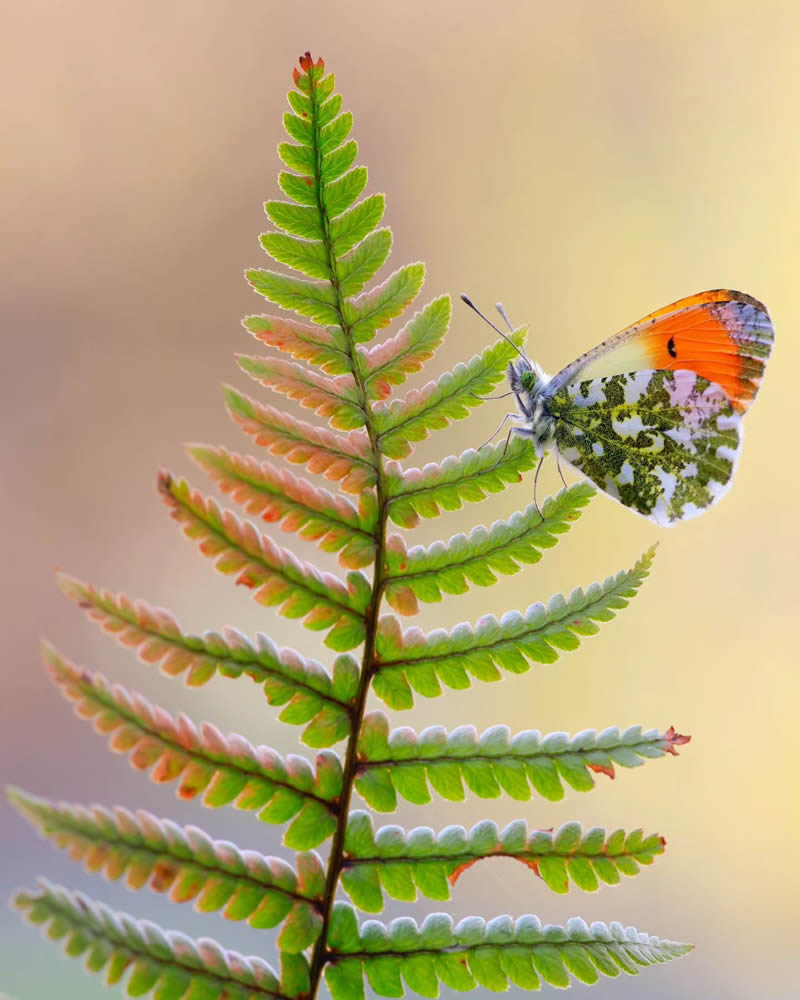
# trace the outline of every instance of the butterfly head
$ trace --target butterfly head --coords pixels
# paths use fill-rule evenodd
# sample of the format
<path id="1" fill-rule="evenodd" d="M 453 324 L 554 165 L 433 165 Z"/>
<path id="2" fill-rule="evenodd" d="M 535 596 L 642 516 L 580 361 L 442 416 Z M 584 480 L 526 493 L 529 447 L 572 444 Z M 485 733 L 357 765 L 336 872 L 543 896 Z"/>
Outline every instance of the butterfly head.
<path id="1" fill-rule="evenodd" d="M 539 375 L 533 367 L 523 367 L 519 374 L 519 380 L 522 391 L 527 394 L 534 394 L 537 386 L 541 380 Z"/>
<path id="2" fill-rule="evenodd" d="M 542 370 L 539 365 L 522 356 L 509 363 L 508 370 L 508 377 L 511 390 L 515 395 L 523 414 L 527 415 L 526 410 L 530 410 L 536 397 L 542 390 L 549 380 Z"/>
<path id="3" fill-rule="evenodd" d="M 520 434 L 530 439 L 539 453 L 549 446 L 553 439 L 555 428 L 555 421 L 549 411 L 544 391 L 550 379 L 537 364 L 524 357 L 519 357 L 510 363 L 508 369 L 509 384 L 516 400 L 521 425 L 514 428 L 515 433 Z"/>

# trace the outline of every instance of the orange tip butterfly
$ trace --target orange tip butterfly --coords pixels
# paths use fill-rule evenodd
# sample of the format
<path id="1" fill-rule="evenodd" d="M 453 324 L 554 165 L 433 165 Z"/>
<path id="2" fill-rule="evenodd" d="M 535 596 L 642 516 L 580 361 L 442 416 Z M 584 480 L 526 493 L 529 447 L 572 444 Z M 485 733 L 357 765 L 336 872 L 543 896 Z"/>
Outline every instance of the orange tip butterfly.
<path id="1" fill-rule="evenodd" d="M 510 387 L 518 406 L 511 432 L 529 439 L 540 456 L 554 446 L 558 455 L 594 482 L 607 495 L 663 526 L 701 514 L 729 490 L 742 444 L 742 417 L 755 398 L 774 339 L 773 327 L 765 306 L 750 295 L 730 290 L 712 290 L 684 298 L 651 314 L 586 353 L 551 377 L 523 352 L 507 368 Z"/>

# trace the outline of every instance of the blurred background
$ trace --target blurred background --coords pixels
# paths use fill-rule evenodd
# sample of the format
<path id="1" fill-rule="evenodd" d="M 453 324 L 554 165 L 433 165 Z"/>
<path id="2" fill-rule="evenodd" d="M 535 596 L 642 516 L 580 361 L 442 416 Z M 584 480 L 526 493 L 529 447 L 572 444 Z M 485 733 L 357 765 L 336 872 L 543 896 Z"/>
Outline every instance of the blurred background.
<path id="1" fill-rule="evenodd" d="M 638 877 L 591 895 L 552 896 L 532 873 L 505 861 L 473 868 L 459 881 L 450 910 L 456 915 L 536 912 L 544 921 L 609 919 L 698 945 L 690 958 L 591 988 L 593 998 L 788 998 L 797 996 L 797 754 L 797 494 L 795 406 L 800 356 L 797 268 L 800 261 L 799 9 L 782 2 L 672 3 L 409 0 L 399 3 L 148 2 L 27 0 L 2 14 L 2 332 L 3 667 L 0 724 L 2 779 L 51 798 L 142 807 L 264 852 L 281 853 L 278 830 L 232 810 L 210 811 L 176 801 L 171 786 L 155 787 L 108 750 L 45 679 L 37 644 L 45 634 L 69 656 L 164 705 L 291 752 L 300 731 L 283 726 L 246 678 L 190 691 L 116 647 L 58 593 L 52 577 L 56 568 L 171 609 L 188 631 L 232 625 L 323 657 L 316 637 L 249 600 L 183 539 L 154 493 L 159 464 L 209 486 L 182 453 L 181 442 L 202 441 L 253 451 L 225 415 L 218 384 L 225 380 L 266 399 L 234 366 L 233 352 L 255 349 L 238 319 L 270 308 L 247 288 L 241 270 L 265 262 L 256 237 L 268 227 L 260 203 L 279 194 L 277 147 L 292 68 L 307 47 L 335 72 L 374 191 L 385 191 L 396 243 L 392 266 L 424 258 L 429 272 L 422 300 L 467 290 L 485 309 L 501 298 L 515 323 L 530 323 L 529 350 L 549 372 L 650 311 L 691 292 L 722 286 L 742 289 L 768 303 L 778 340 L 760 397 L 748 418 L 744 453 L 732 494 L 705 517 L 664 531 L 600 496 L 552 556 L 493 587 L 427 606 L 415 622 L 427 630 L 526 605 L 629 566 L 655 540 L 661 544 L 653 574 L 628 611 L 555 665 L 418 705 L 392 722 L 565 730 L 636 724 L 693 734 L 680 757 L 656 761 L 561 803 L 499 801 L 403 808 L 395 820 L 407 826 L 525 819 L 546 828 L 569 820 L 662 833 L 668 853 Z M 269 958 L 263 934 L 85 875 L 1 803 L 2 896 L 44 874 L 139 916 Z M 16 1000 L 118 996 L 0 908 L 0 989 Z M 531 501 L 532 479 L 484 503 L 424 524 L 411 540 L 425 542 L 508 516 Z M 423 444 L 421 463 L 482 443 L 506 409 L 496 401 Z M 449 337 L 424 375 L 427 379 L 484 348 L 492 332 L 458 303 Z M 386 910 L 420 917 L 443 906 L 423 901 Z M 301 556 L 334 568 L 310 547 L 283 535 Z"/>

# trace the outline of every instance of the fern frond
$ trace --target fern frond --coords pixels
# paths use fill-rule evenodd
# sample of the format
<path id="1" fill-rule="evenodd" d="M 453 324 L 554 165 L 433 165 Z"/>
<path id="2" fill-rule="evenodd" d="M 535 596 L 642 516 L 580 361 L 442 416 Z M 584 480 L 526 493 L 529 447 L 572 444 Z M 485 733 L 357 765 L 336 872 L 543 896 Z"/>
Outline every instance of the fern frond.
<path id="1" fill-rule="evenodd" d="M 298 402 L 301 406 L 329 419 L 330 426 L 340 430 L 350 430 L 364 426 L 365 412 L 355 390 L 353 379 L 351 375 L 340 375 L 333 379 L 320 375 L 300 365 L 277 358 L 237 355 L 237 361 L 242 370 L 260 384 Z"/>
<path id="2" fill-rule="evenodd" d="M 461 992 L 480 986 L 503 992 L 511 984 L 527 989 L 539 989 L 542 982 L 559 987 L 571 986 L 571 977 L 586 984 L 596 983 L 601 975 L 615 977 L 622 971 L 634 975 L 643 967 L 683 956 L 691 950 L 691 946 L 643 934 L 617 923 L 594 922 L 591 927 L 579 918 L 572 918 L 565 927 L 541 924 L 537 917 L 529 915 L 514 920 L 504 915 L 487 922 L 478 917 L 469 917 L 454 926 L 451 916 L 441 913 L 430 914 L 419 927 L 410 917 L 398 917 L 388 926 L 371 919 L 359 926 L 353 908 L 347 903 L 336 903 L 330 928 L 328 944 L 334 958 L 324 974 L 334 1000 L 362 1000 L 364 994 L 363 974 L 379 996 L 401 997 L 405 987 L 423 996 L 437 997 L 440 983 Z"/>
<path id="3" fill-rule="evenodd" d="M 396 461 L 387 464 L 386 481 L 388 497 L 387 510 L 389 519 L 401 527 L 414 528 L 421 518 L 435 518 L 445 511 L 460 510 L 464 504 L 483 501 L 488 495 L 501 492 L 508 484 L 521 481 L 523 473 L 534 468 L 537 461 L 535 452 L 528 443 L 518 437 L 510 439 L 507 448 L 504 443 L 465 451 L 459 456 L 450 456 L 439 463 L 431 463 L 422 468 L 403 469 Z"/>
<path id="4" fill-rule="evenodd" d="M 580 644 L 580 638 L 598 632 L 597 622 L 609 622 L 618 610 L 626 606 L 648 574 L 654 553 L 654 547 L 644 554 L 630 571 L 623 571 L 599 584 L 595 583 L 585 590 L 578 588 L 566 598 L 560 593 L 551 598 L 546 608 L 541 602 L 530 606 L 525 613 L 509 612 L 500 621 L 488 614 L 474 626 L 463 623 L 449 632 L 440 629 L 426 635 L 414 627 L 402 633 L 397 618 L 385 616 L 381 619 L 376 646 L 379 667 L 374 679 L 374 692 L 392 709 L 406 709 L 413 705 L 413 691 L 428 698 L 442 694 L 441 684 L 454 689 L 469 688 L 471 676 L 480 681 L 500 680 L 500 668 L 516 673 L 526 672 L 532 663 L 554 663 L 561 651 L 575 650 Z"/>
<path id="5" fill-rule="evenodd" d="M 248 522 L 241 523 L 230 511 L 222 511 L 213 499 L 205 498 L 186 483 L 162 472 L 158 481 L 159 489 L 173 516 L 188 537 L 199 542 L 200 552 L 213 558 L 217 569 L 224 574 L 237 574 L 236 583 L 253 589 L 255 599 L 261 604 L 280 607 L 281 615 L 292 618 L 302 618 L 306 628 L 329 631 L 324 643 L 336 651 L 346 651 L 360 644 L 365 634 L 364 614 L 370 595 L 369 581 L 361 573 L 354 571 L 348 574 L 347 585 L 334 576 L 298 559 L 290 550 L 278 546 Z"/>
<path id="6" fill-rule="evenodd" d="M 477 397 L 492 390 L 505 376 L 508 363 L 516 354 L 511 342 L 520 345 L 524 340 L 525 332 L 523 328 L 510 335 L 509 340 L 499 340 L 466 363 L 460 363 L 419 390 L 412 390 L 404 398 L 374 404 L 372 415 L 381 449 L 388 458 L 399 459 L 411 454 L 413 444 L 426 439 L 432 431 L 445 428 L 454 420 L 466 418 L 482 401 Z"/>
<path id="7" fill-rule="evenodd" d="M 232 417 L 256 443 L 292 463 L 306 465 L 310 472 L 324 476 L 328 480 L 339 482 L 342 491 L 358 495 L 362 490 L 375 484 L 377 474 L 367 435 L 362 432 L 351 431 L 347 436 L 337 434 L 325 428 L 318 428 L 269 406 L 258 403 L 232 387 L 225 387 L 226 404 Z"/>
<path id="8" fill-rule="evenodd" d="M 430 547 L 416 546 L 406 551 L 402 536 L 392 536 L 387 545 L 385 597 L 391 606 L 404 613 L 418 600 L 429 602 L 441 601 L 443 594 L 462 594 L 468 592 L 470 583 L 480 586 L 489 586 L 497 582 L 497 574 L 507 575 L 517 573 L 521 564 L 533 564 L 540 560 L 543 550 L 557 545 L 557 536 L 563 534 L 575 522 L 596 491 L 584 483 L 580 483 L 547 500 L 540 510 L 533 503 L 523 512 L 516 512 L 509 521 L 497 521 L 488 529 L 479 525 L 467 536 L 463 534 L 455 535 L 447 542 L 435 542 Z"/>
<path id="9" fill-rule="evenodd" d="M 164 783 L 180 779 L 177 795 L 186 801 L 202 795 L 202 804 L 214 808 L 231 804 L 242 810 L 259 810 L 258 818 L 265 822 L 281 824 L 292 821 L 284 836 L 284 844 L 298 850 L 310 850 L 331 835 L 336 826 L 335 814 L 342 787 L 342 772 L 339 758 L 329 750 L 318 753 L 315 770 L 305 758 L 291 754 L 285 758 L 266 746 L 254 747 L 238 734 L 226 737 L 209 722 L 198 727 L 182 713 L 175 719 L 137 694 L 131 694 L 119 685 L 110 686 L 103 676 L 78 668 L 45 643 L 42 653 L 52 678 L 67 699 L 74 702 L 77 716 L 92 720 L 96 732 L 108 736 L 111 750 L 128 755 L 132 767 L 147 772 L 153 782 Z"/>
<path id="10" fill-rule="evenodd" d="M 313 852 L 297 856 L 297 871 L 281 858 L 267 857 L 255 851 L 241 851 L 232 843 L 214 840 L 196 826 L 182 827 L 142 810 L 133 813 L 119 806 L 112 811 L 96 805 L 89 808 L 65 803 L 56 804 L 16 789 L 7 791 L 11 803 L 43 835 L 68 852 L 72 861 L 82 862 L 87 871 L 101 873 L 110 880 L 125 878 L 126 887 L 135 891 L 147 887 L 159 893 L 168 893 L 172 903 L 193 902 L 198 913 L 222 911 L 227 920 L 245 921 L 254 928 L 271 928 L 283 924 L 277 944 L 282 951 L 299 952 L 312 944 L 322 928 L 321 903 L 326 879 L 320 858 Z"/>
<path id="11" fill-rule="evenodd" d="M 408 375 L 421 370 L 425 361 L 431 358 L 441 343 L 447 331 L 451 315 L 451 302 L 449 296 L 444 295 L 434 300 L 417 313 L 398 333 L 371 348 L 362 355 L 367 374 L 364 381 L 371 398 L 384 399 L 390 395 L 393 387 L 402 384 Z"/>
<path id="12" fill-rule="evenodd" d="M 359 511 L 347 498 L 334 495 L 289 472 L 218 447 L 195 445 L 187 449 L 190 456 L 205 469 L 223 492 L 244 506 L 248 515 L 261 517 L 266 522 L 279 525 L 284 531 L 295 532 L 303 539 L 315 542 L 322 551 L 337 552 L 340 564 L 349 569 L 362 568 L 374 561 L 377 512 L 372 493 L 362 494 Z"/>
<path id="13" fill-rule="evenodd" d="M 431 358 L 442 342 L 452 314 L 448 295 L 411 310 L 425 282 L 425 265 L 413 262 L 377 276 L 388 260 L 393 236 L 382 224 L 386 198 L 371 193 L 350 132 L 353 121 L 323 64 L 304 53 L 283 122 L 290 140 L 279 145 L 283 196 L 263 206 L 275 230 L 261 235 L 261 246 L 276 265 L 245 272 L 255 291 L 298 317 L 248 316 L 243 325 L 267 349 L 267 357 L 241 356 L 240 367 L 260 384 L 295 401 L 329 426 L 315 426 L 227 387 L 226 404 L 235 422 L 270 454 L 303 468 L 307 479 L 221 447 L 190 445 L 189 454 L 257 524 L 243 519 L 164 472 L 157 485 L 174 519 L 218 569 L 288 618 L 299 619 L 337 653 L 330 669 L 259 634 L 251 640 L 233 628 L 187 635 L 170 612 L 60 576 L 62 589 L 98 624 L 146 662 L 197 687 L 215 676 L 252 678 L 316 754 L 314 760 L 262 746 L 168 712 L 43 648 L 48 671 L 74 709 L 138 770 L 211 808 L 231 805 L 283 828 L 283 844 L 299 852 L 291 863 L 248 850 L 142 811 L 53 803 L 13 788 L 10 800 L 31 824 L 88 870 L 260 928 L 278 928 L 280 978 L 266 963 L 132 919 L 50 883 L 16 898 L 20 909 L 113 983 L 127 977 L 127 994 L 168 1000 L 317 1000 L 325 976 L 334 1000 L 363 1000 L 366 979 L 379 996 L 438 995 L 440 988 L 568 986 L 571 977 L 587 983 L 685 954 L 689 947 L 601 923 L 542 927 L 536 917 L 452 920 L 445 915 L 358 924 L 353 905 L 336 901 L 343 889 L 361 909 L 378 913 L 388 897 L 447 899 L 460 875 L 478 862 L 502 856 L 522 863 L 555 892 L 596 889 L 635 874 L 665 850 L 661 836 L 564 823 L 556 830 L 530 830 L 521 818 L 501 830 L 489 819 L 467 829 L 374 827 L 372 814 L 351 807 L 354 791 L 375 811 L 395 810 L 400 797 L 415 804 L 467 796 L 562 799 L 566 787 L 587 792 L 595 777 L 672 753 L 689 740 L 672 729 L 512 735 L 506 726 L 391 730 L 386 714 L 366 711 L 373 692 L 393 709 L 410 708 L 414 698 L 526 671 L 532 663 L 551 663 L 624 608 L 649 571 L 652 549 L 628 572 L 520 611 L 426 634 L 385 616 L 384 598 L 400 614 L 518 572 L 556 544 L 595 492 L 586 483 L 567 489 L 543 505 L 424 547 L 388 533 L 390 521 L 404 529 L 504 490 L 537 464 L 536 448 L 517 436 L 415 469 L 400 465 L 418 441 L 468 415 L 502 379 L 525 338 L 524 326 L 488 345 L 481 354 L 400 397 L 394 391 Z M 337 556 L 346 574 L 325 573 L 267 537 L 265 522 Z M 403 314 L 399 331 L 378 342 L 376 335 Z M 335 495 L 311 480 L 316 475 L 338 486 Z M 312 849 L 329 840 L 324 863 Z M 346 739 L 341 756 L 325 748 Z"/>
<path id="14" fill-rule="evenodd" d="M 210 938 L 194 940 L 177 931 L 166 931 L 150 921 L 138 921 L 124 913 L 116 912 L 78 892 L 72 892 L 41 878 L 39 892 L 17 892 L 13 902 L 30 923 L 43 926 L 49 939 L 65 941 L 65 953 L 72 958 L 84 956 L 86 969 L 94 973 L 106 969 L 105 981 L 109 986 L 121 982 L 128 972 L 126 994 L 133 997 L 152 992 L 161 1000 L 178 1000 L 183 997 L 201 997 L 206 1000 L 290 1000 L 295 994 L 287 991 L 272 968 L 260 958 L 226 950 Z M 291 982 L 295 981 L 296 955 L 289 963 L 292 973 Z"/>
<path id="15" fill-rule="evenodd" d="M 628 833 L 619 829 L 608 836 L 604 829 L 596 827 L 584 832 L 580 824 L 572 822 L 564 824 L 557 830 L 536 830 L 529 833 L 524 820 L 513 821 L 500 832 L 491 820 L 481 821 L 468 832 L 461 826 L 448 826 L 437 834 L 428 827 L 419 827 L 407 832 L 395 825 L 382 827 L 375 832 L 370 813 L 354 809 L 348 819 L 342 884 L 355 905 L 369 913 L 383 910 L 383 891 L 396 900 L 415 901 L 418 893 L 435 900 L 450 900 L 451 889 L 463 872 L 481 860 L 508 858 L 520 861 L 535 872 L 556 893 L 566 893 L 571 882 L 584 891 L 596 891 L 601 883 L 618 884 L 621 874 L 632 876 L 664 851 L 665 840 L 657 835 L 645 837 L 641 829 Z"/>
<path id="16" fill-rule="evenodd" d="M 341 656 L 335 661 L 333 679 L 322 665 L 288 648 L 279 648 L 267 636 L 258 633 L 254 643 L 236 629 L 228 627 L 221 633 L 207 632 L 200 636 L 184 634 L 172 613 L 139 600 L 133 601 L 125 595 L 98 589 L 64 573 L 58 573 L 57 578 L 62 591 L 86 612 L 87 616 L 126 647 L 136 649 L 140 661 L 149 664 L 160 664 L 161 671 L 170 677 L 184 674 L 187 686 L 201 686 L 218 673 L 233 679 L 245 674 L 263 686 L 268 704 L 285 707 L 279 719 L 297 725 L 308 724 L 302 736 L 309 746 L 317 748 L 331 745 L 349 735 L 352 704 L 358 686 L 358 667 L 351 657 Z"/>
<path id="17" fill-rule="evenodd" d="M 339 329 L 319 327 L 280 317 L 264 315 L 252 315 L 243 320 L 244 327 L 259 341 L 289 354 L 298 361 L 305 361 L 317 366 L 328 375 L 350 374 L 351 363 L 347 348 L 347 343 Z M 294 241 L 309 247 L 308 241 Z M 266 234 L 276 237 L 280 234 Z"/>
<path id="18" fill-rule="evenodd" d="M 398 795 L 417 805 L 431 801 L 429 785 L 445 800 L 464 801 L 466 788 L 479 798 L 496 798 L 504 793 L 520 801 L 529 800 L 533 792 L 553 802 L 565 798 L 563 782 L 576 791 L 589 791 L 595 786 L 591 771 L 615 778 L 615 764 L 627 768 L 641 766 L 645 760 L 677 754 L 676 747 L 689 742 L 689 737 L 677 733 L 672 727 L 663 733 L 632 726 L 622 732 L 614 726 L 602 731 L 586 730 L 572 737 L 560 731 L 543 736 L 536 730 L 524 730 L 512 737 L 508 726 L 493 726 L 479 735 L 474 725 L 461 726 L 449 733 L 441 726 L 430 726 L 418 734 L 407 726 L 390 731 L 388 718 L 381 712 L 373 712 L 364 717 L 359 737 L 356 788 L 370 806 L 382 812 L 395 810 Z"/>

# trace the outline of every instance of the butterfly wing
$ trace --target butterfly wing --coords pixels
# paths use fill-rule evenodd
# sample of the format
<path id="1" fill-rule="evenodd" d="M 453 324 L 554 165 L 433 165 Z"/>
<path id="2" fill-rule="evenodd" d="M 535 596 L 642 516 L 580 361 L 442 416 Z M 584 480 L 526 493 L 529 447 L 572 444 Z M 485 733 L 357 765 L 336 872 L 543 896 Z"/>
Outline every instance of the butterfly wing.
<path id="1" fill-rule="evenodd" d="M 774 330 L 766 308 L 757 300 L 743 293 L 730 290 L 713 290 L 685 298 L 657 311 L 583 355 L 554 377 L 548 388 L 554 392 L 573 382 L 597 379 L 622 373 L 644 370 L 689 370 L 720 386 L 731 401 L 734 410 L 742 414 L 755 398 L 774 339 Z"/>
<path id="2" fill-rule="evenodd" d="M 660 524 L 668 524 L 700 514 L 724 495 L 730 485 L 741 444 L 741 417 L 722 388 L 691 371 L 644 370 L 570 383 L 555 392 L 548 401 L 548 409 L 556 419 L 556 441 L 560 454 L 613 498 Z"/>

